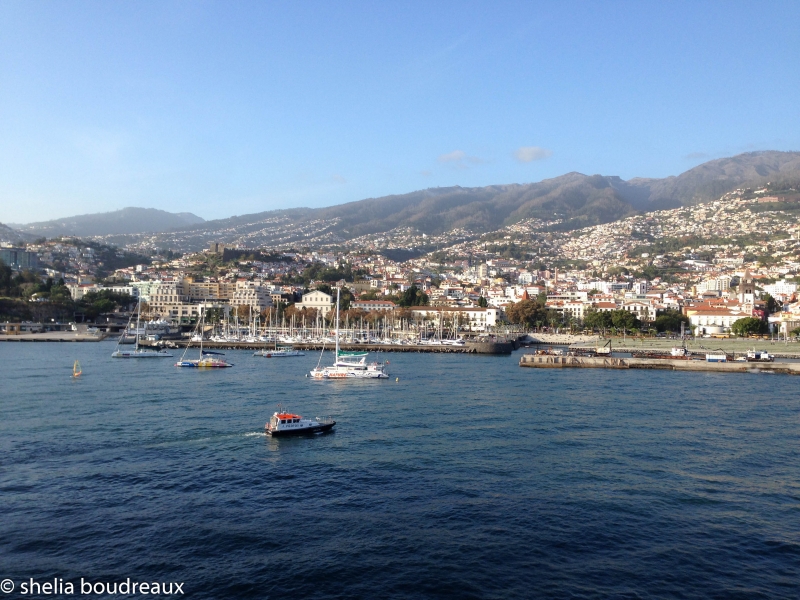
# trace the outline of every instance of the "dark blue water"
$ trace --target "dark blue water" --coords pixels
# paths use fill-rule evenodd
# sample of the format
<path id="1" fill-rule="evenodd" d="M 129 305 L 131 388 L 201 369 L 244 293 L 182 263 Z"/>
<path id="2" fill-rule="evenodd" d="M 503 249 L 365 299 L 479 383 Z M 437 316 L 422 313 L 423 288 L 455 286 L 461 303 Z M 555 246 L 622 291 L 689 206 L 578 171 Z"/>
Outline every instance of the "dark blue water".
<path id="1" fill-rule="evenodd" d="M 0 577 L 16 581 L 15 598 L 22 580 L 176 581 L 191 598 L 371 598 L 394 597 L 523 598 L 797 598 L 800 594 L 800 460 L 798 379 L 779 375 L 736 375 L 633 371 L 523 369 L 517 366 L 519 353 L 510 358 L 427 354 L 389 354 L 391 381 L 317 382 L 304 378 L 318 356 L 278 360 L 251 357 L 249 352 L 227 352 L 235 368 L 211 372 L 174 369 L 171 359 L 111 360 L 112 344 L 4 344 L 0 345 Z M 262 435 L 264 424 L 279 402 L 305 416 L 332 415 L 338 422 L 335 433 L 311 438 L 273 440 Z M 85 375 L 71 381 L 71 365 L 78 358 Z"/>

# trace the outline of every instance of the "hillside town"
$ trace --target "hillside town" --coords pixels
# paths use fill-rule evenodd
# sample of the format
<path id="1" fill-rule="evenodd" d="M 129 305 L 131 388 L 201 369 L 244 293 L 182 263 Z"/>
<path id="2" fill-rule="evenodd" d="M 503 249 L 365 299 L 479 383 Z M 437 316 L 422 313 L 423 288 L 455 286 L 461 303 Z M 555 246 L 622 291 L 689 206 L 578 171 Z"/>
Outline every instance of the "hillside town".
<path id="1" fill-rule="evenodd" d="M 335 298 L 332 286 L 347 288 L 349 317 L 403 314 L 414 322 L 448 319 L 466 332 L 488 332 L 506 323 L 557 330 L 612 328 L 657 332 L 677 329 L 681 323 L 696 336 L 726 336 L 735 331 L 734 322 L 749 318 L 751 333 L 768 333 L 783 337 L 796 336 L 800 327 L 800 303 L 797 292 L 800 275 L 800 228 L 795 221 L 800 199 L 794 189 L 777 193 L 768 188 L 735 190 L 710 203 L 637 215 L 618 221 L 567 232 L 559 230 L 560 221 L 527 219 L 486 235 L 459 230 L 432 236 L 409 228 L 355 238 L 345 244 L 309 228 L 307 245 L 260 247 L 209 241 L 204 252 L 186 254 L 138 245 L 119 248 L 96 241 L 63 238 L 1 247 L 0 258 L 7 272 L 0 284 L 0 295 L 16 298 L 39 310 L 5 311 L 0 321 L 46 314 L 42 307 L 62 302 L 50 320 L 88 318 L 77 304 L 109 293 L 141 303 L 148 318 L 168 322 L 176 331 L 193 327 L 203 311 L 216 310 L 227 318 L 276 311 L 310 320 L 329 319 Z M 537 304 L 539 311 L 520 312 L 524 303 Z M 57 290 L 66 290 L 73 306 L 66 305 Z M 114 312 L 133 310 L 119 302 Z M 100 325 L 104 314 L 89 314 Z"/>

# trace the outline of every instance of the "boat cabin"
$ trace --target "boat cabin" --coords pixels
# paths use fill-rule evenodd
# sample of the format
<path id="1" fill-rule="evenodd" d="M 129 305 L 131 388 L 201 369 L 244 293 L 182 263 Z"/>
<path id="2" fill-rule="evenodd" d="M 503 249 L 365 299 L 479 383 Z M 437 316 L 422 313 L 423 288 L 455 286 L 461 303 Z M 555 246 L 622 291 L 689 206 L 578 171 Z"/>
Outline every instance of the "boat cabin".
<path id="1" fill-rule="evenodd" d="M 270 425 L 272 429 L 285 428 L 300 427 L 301 417 L 302 416 L 288 413 L 275 413 L 270 420 Z"/>

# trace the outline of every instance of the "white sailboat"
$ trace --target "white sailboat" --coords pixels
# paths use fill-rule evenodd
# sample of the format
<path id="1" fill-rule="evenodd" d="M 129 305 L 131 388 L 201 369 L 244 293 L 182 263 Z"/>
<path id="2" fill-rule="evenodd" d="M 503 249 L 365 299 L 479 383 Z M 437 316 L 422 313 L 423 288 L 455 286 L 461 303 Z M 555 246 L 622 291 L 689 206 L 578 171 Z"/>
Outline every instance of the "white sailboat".
<path id="1" fill-rule="evenodd" d="M 368 352 L 349 352 L 341 351 L 339 345 L 339 320 L 340 288 L 337 287 L 336 322 L 335 345 L 335 360 L 332 366 L 320 367 L 319 363 L 309 374 L 313 379 L 345 379 L 349 378 L 366 379 L 382 379 L 390 377 L 385 371 L 385 364 L 376 362 L 366 363 Z"/>
<path id="2" fill-rule="evenodd" d="M 267 358 L 278 358 L 303 356 L 306 354 L 299 350 L 295 350 L 291 343 L 285 343 L 282 345 L 279 344 L 277 332 L 273 338 L 274 344 L 274 348 L 267 348 L 269 338 L 265 338 L 265 347 L 253 353 L 253 356 L 259 356 Z"/>
<path id="3" fill-rule="evenodd" d="M 137 303 L 137 311 L 136 332 L 135 345 L 133 350 L 119 350 L 120 343 L 125 334 L 121 335 L 117 343 L 115 350 L 111 356 L 115 358 L 152 358 L 171 357 L 172 355 L 164 350 L 139 348 L 140 326 L 140 320 L 141 298 Z M 132 314 L 125 330 L 127 332 L 132 318 Z"/>

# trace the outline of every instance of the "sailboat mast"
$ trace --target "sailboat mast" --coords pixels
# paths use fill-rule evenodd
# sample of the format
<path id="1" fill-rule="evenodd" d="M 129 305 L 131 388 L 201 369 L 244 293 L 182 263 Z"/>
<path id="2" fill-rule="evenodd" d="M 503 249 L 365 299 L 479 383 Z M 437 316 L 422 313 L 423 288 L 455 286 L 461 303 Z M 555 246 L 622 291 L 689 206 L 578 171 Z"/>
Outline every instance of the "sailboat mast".
<path id="1" fill-rule="evenodd" d="M 200 339 L 200 359 L 204 358 L 203 357 L 203 347 L 204 327 L 204 320 L 205 312 L 204 307 L 201 306 L 201 316 Z"/>
<path id="2" fill-rule="evenodd" d="M 137 304 L 137 312 L 136 333 L 135 346 L 134 351 L 138 351 L 139 343 L 139 338 L 140 316 L 141 300 L 140 298 Z"/>
<path id="3" fill-rule="evenodd" d="M 336 317 L 336 346 L 335 348 L 336 352 L 335 356 L 338 361 L 339 347 L 339 315 L 340 293 L 340 289 L 337 285 L 337 294 Z"/>

